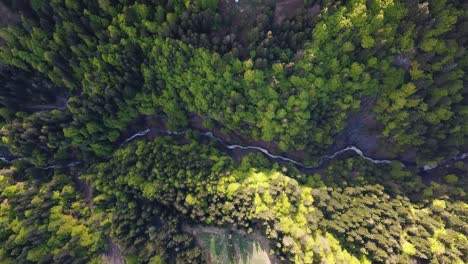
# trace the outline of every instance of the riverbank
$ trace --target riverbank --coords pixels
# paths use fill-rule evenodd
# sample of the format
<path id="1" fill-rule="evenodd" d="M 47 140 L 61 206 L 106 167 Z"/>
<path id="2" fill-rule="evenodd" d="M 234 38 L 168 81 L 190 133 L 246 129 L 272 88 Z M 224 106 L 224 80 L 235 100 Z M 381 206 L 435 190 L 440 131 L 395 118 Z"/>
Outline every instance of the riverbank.
<path id="1" fill-rule="evenodd" d="M 424 181 L 428 182 L 433 181 L 442 181 L 442 174 L 440 170 L 442 166 L 451 166 L 457 161 L 462 161 L 468 158 L 468 153 L 461 154 L 443 161 L 436 165 L 423 165 L 419 166 L 415 163 L 404 160 L 394 159 L 380 159 L 368 156 L 363 150 L 356 146 L 346 146 L 320 158 L 316 165 L 305 165 L 302 160 L 296 158 L 292 155 L 275 152 L 279 150 L 275 146 L 268 148 L 266 143 L 255 145 L 250 145 L 249 142 L 244 141 L 242 136 L 236 133 L 230 134 L 226 133 L 227 129 L 222 126 L 219 122 L 214 127 L 209 129 L 203 126 L 203 121 L 212 117 L 204 117 L 193 115 L 189 118 L 189 124 L 187 128 L 176 131 L 172 131 L 167 128 L 165 116 L 146 116 L 139 122 L 134 124 L 143 129 L 132 134 L 127 133 L 127 138 L 122 138 L 123 144 L 127 143 L 139 137 L 144 137 L 149 140 L 153 139 L 160 136 L 168 135 L 176 137 L 181 144 L 187 142 L 184 136 L 185 132 L 190 129 L 199 132 L 201 136 L 215 141 L 231 156 L 237 161 L 241 161 L 243 157 L 251 153 L 261 153 L 273 162 L 276 162 L 283 165 L 294 165 L 299 170 L 307 174 L 312 174 L 317 172 L 326 166 L 331 161 L 337 158 L 347 157 L 350 155 L 357 155 L 364 159 L 377 165 L 384 164 L 398 163 L 422 177 Z"/>

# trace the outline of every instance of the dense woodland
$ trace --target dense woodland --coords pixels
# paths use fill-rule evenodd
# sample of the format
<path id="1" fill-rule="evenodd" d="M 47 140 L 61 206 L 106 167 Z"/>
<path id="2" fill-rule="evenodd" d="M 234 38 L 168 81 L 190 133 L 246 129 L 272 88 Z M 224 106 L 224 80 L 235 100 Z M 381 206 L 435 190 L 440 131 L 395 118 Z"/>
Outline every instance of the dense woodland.
<path id="1" fill-rule="evenodd" d="M 0 15 L 13 18 L 0 26 L 0 263 L 109 263 L 112 257 L 123 258 L 128 263 L 210 263 L 210 258 L 195 236 L 183 232 L 185 226 L 219 226 L 259 232 L 271 242 L 270 254 L 282 263 L 466 263 L 468 259 L 468 157 L 454 159 L 468 152 L 468 4 L 458 0 L 363 0 L 341 1 L 317 0 L 296 1 L 252 0 L 103 0 L 1 0 Z M 321 165 L 310 170 L 289 162 L 275 162 L 259 152 L 236 152 L 227 149 L 218 141 L 201 134 L 211 130 L 231 144 L 260 145 L 279 155 L 294 158 L 307 165 Z M 350 142 L 351 135 L 376 146 L 359 146 L 394 162 L 377 164 L 348 152 L 321 164 L 322 158 Z M 151 133 L 126 143 L 131 134 L 147 128 L 187 132 L 170 136 Z M 424 166 L 436 166 L 431 170 L 423 170 Z"/>

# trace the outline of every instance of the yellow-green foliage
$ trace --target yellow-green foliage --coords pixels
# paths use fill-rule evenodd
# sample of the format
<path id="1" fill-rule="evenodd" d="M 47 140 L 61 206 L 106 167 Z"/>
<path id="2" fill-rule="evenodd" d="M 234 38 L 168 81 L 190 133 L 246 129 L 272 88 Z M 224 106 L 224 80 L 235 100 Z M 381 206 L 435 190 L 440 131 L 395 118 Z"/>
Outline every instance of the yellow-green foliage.
<path id="1" fill-rule="evenodd" d="M 413 244 L 410 243 L 405 241 L 406 242 L 402 243 L 402 251 L 406 254 L 412 256 L 416 254 L 416 249 Z"/>
<path id="2" fill-rule="evenodd" d="M 102 233 L 96 230 L 96 219 L 92 218 L 89 210 L 78 194 L 78 190 L 71 185 L 70 178 L 64 175 L 55 175 L 48 183 L 40 184 L 25 182 L 15 183 L 10 177 L 0 176 L 0 186 L 4 187 L 0 197 L 0 233 L 7 235 L 0 240 L 0 245 L 3 249 L 0 253 L 0 263 L 9 263 L 14 260 L 18 262 L 30 261 L 34 263 L 43 262 L 48 259 L 54 258 L 61 263 L 61 258 L 67 256 L 72 248 L 75 259 L 85 262 L 95 263 L 103 244 Z M 26 254 L 20 256 L 16 254 L 14 248 L 21 248 Z"/>
<path id="3" fill-rule="evenodd" d="M 432 203 L 434 208 L 438 210 L 442 210 L 446 208 L 446 205 L 445 201 L 441 200 L 437 200 L 437 199 L 432 202 L 434 203 Z"/>
<path id="4" fill-rule="evenodd" d="M 231 161 L 220 153 L 214 155 L 211 148 L 193 143 L 185 145 L 178 145 L 164 137 L 151 142 L 134 143 L 116 152 L 111 160 L 96 167 L 98 171 L 96 176 L 97 189 L 106 193 L 106 197 L 115 197 L 131 208 L 138 206 L 135 202 L 127 202 L 128 198 L 122 190 L 140 194 L 139 198 L 171 207 L 198 222 L 210 225 L 229 225 L 234 223 L 250 232 L 259 224 L 266 236 L 274 242 L 276 252 L 280 258 L 287 258 L 295 263 L 311 263 L 315 260 L 332 263 L 368 263 L 372 261 L 384 261 L 389 258 L 398 259 L 404 262 L 417 258 L 449 263 L 464 259 L 463 250 L 468 248 L 467 240 L 462 231 L 466 225 L 458 215 L 463 215 L 467 208 L 460 204 L 453 204 L 445 200 L 435 200 L 429 206 L 421 207 L 412 203 L 405 197 L 388 195 L 382 185 L 364 185 L 339 188 L 326 187 L 316 188 L 302 186 L 294 179 L 286 176 L 276 169 L 246 169 L 245 165 L 236 170 Z M 149 198 L 145 189 L 154 189 Z M 398 172 L 398 179 L 408 177 Z M 137 153 L 136 158 L 131 158 L 131 153 Z"/>
<path id="5" fill-rule="evenodd" d="M 316 209 L 311 205 L 314 200 L 312 193 L 312 189 L 308 187 L 299 186 L 297 182 L 277 171 L 259 171 L 251 170 L 249 174 L 241 181 L 238 184 L 237 191 L 231 199 L 232 192 L 228 196 L 224 193 L 218 193 L 219 196 L 226 195 L 228 200 L 236 199 L 235 196 L 240 196 L 246 194 L 253 196 L 254 202 L 254 206 L 250 209 L 249 220 L 261 222 L 267 220 L 280 223 L 274 226 L 277 230 L 270 229 L 273 233 L 268 234 L 271 239 L 276 239 L 275 231 L 289 238 L 282 241 L 282 248 L 279 248 L 283 253 L 290 254 L 294 263 L 312 263 L 314 255 L 318 255 L 319 259 L 326 260 L 330 263 L 360 263 L 358 258 L 350 254 L 340 246 L 339 242 L 332 234 L 328 233 L 324 234 L 320 231 L 311 229 L 310 224 L 307 219 L 313 216 Z M 233 179 L 229 177 L 224 177 L 219 180 L 217 190 L 224 190 L 234 183 L 230 183 Z M 292 188 L 296 193 L 291 197 L 290 192 Z M 294 198 L 294 202 L 289 200 Z"/>

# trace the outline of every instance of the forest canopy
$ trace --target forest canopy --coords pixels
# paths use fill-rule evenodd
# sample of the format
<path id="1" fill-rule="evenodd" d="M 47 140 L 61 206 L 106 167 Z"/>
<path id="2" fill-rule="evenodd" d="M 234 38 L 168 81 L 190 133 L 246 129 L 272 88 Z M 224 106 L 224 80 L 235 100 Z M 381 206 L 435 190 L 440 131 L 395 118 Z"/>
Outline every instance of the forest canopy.
<path id="1" fill-rule="evenodd" d="M 232 234 L 255 238 L 265 249 L 266 259 L 273 263 L 466 263 L 468 259 L 468 73 L 468 4 L 459 0 L 354 0 L 349 1 L 307 0 L 1 0 L 0 13 L 0 263 L 216 263 L 220 249 L 195 230 L 217 230 L 231 239 Z M 224 263 L 242 263 L 231 254 L 222 257 Z M 243 243 L 250 256 L 255 253 Z"/>

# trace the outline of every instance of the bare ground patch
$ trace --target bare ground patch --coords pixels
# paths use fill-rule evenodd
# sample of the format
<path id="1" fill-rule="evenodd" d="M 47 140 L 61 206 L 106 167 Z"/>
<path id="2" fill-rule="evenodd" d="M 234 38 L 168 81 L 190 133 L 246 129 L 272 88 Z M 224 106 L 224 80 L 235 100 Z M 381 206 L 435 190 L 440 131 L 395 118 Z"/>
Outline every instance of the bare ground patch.
<path id="1" fill-rule="evenodd" d="M 377 102 L 376 98 L 369 97 L 361 98 L 361 106 L 360 110 L 349 114 L 346 127 L 336 138 L 336 140 L 330 152 L 335 152 L 335 151 L 351 145 L 355 146 L 362 150 L 367 156 L 371 156 L 375 159 L 395 159 L 397 155 L 389 151 L 393 149 L 389 140 L 379 133 L 384 129 L 381 124 L 377 121 L 375 113 L 372 112 L 372 109 Z"/>
<path id="2" fill-rule="evenodd" d="M 0 25 L 3 26 L 11 26 L 16 24 L 20 22 L 21 20 L 20 15 L 16 13 L 15 13 L 7 7 L 4 3 L 0 2 Z"/>
<path id="3" fill-rule="evenodd" d="M 124 264 L 125 262 L 121 254 L 121 251 L 119 245 L 112 241 L 113 240 L 109 237 L 108 236 L 109 249 L 103 257 L 103 259 L 104 263 L 109 264 Z"/>
<path id="4" fill-rule="evenodd" d="M 220 228 L 211 226 L 192 226 L 185 225 L 181 228 L 185 232 L 193 235 L 197 243 L 203 250 L 209 262 L 215 264 L 215 263 L 252 264 L 261 264 L 280 263 L 275 257 L 268 254 L 270 247 L 270 242 L 257 230 L 251 234 L 247 234 L 244 230 L 240 230 L 233 227 Z"/>
<path id="5" fill-rule="evenodd" d="M 304 0 L 277 0 L 276 4 L 274 16 L 274 24 L 280 25 L 284 20 L 290 19 L 304 11 L 306 12 L 308 16 L 313 17 L 321 13 L 321 9 L 320 5 L 316 4 L 311 7 L 307 8 L 304 3 Z"/>

